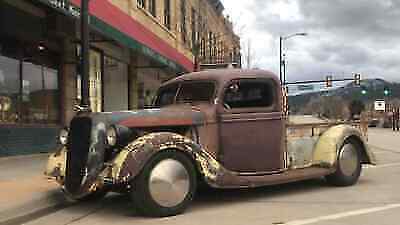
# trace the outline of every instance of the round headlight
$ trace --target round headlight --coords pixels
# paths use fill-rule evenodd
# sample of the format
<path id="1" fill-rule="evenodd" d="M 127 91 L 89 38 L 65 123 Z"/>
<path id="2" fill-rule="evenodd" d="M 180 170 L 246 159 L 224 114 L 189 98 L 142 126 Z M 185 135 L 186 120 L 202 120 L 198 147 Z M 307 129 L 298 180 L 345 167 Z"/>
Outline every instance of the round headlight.
<path id="1" fill-rule="evenodd" d="M 59 140 L 62 145 L 67 145 L 68 141 L 68 137 L 69 131 L 66 129 L 62 129 L 60 132 L 59 136 Z"/>
<path id="2" fill-rule="evenodd" d="M 108 145 L 113 147 L 114 146 L 117 144 L 117 133 L 116 128 L 112 126 L 113 127 L 108 128 L 108 129 L 106 133 L 106 140 Z"/>

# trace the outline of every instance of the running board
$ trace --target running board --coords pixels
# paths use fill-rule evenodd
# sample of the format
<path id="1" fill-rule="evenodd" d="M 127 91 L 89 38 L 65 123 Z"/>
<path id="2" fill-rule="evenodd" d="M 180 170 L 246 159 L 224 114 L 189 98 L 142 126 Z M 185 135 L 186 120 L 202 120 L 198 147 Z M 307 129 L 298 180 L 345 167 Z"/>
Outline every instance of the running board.
<path id="1" fill-rule="evenodd" d="M 276 174 L 260 175 L 259 176 L 251 175 L 245 176 L 232 173 L 226 175 L 219 184 L 216 188 L 250 188 L 288 183 L 317 178 L 323 177 L 330 174 L 334 173 L 335 169 L 333 168 L 309 167 L 308 168 L 298 169 L 289 170 L 281 173 Z"/>

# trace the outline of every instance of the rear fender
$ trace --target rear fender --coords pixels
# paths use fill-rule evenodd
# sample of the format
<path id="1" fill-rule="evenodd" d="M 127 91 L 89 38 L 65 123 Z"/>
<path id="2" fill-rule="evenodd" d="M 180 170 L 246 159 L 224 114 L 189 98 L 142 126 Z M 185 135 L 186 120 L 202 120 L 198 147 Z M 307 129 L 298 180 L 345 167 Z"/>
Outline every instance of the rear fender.
<path id="1" fill-rule="evenodd" d="M 128 182 L 139 174 L 150 158 L 159 152 L 173 149 L 182 152 L 192 159 L 199 172 L 204 178 L 207 183 L 214 183 L 218 176 L 222 168 L 220 165 L 207 151 L 203 150 L 201 146 L 188 138 L 178 134 L 166 132 L 162 132 L 158 133 L 152 133 L 139 138 L 126 146 L 113 161 L 112 166 L 112 170 L 111 172 L 114 183 L 124 183 Z"/>
<path id="2" fill-rule="evenodd" d="M 330 168 L 335 167 L 338 156 L 339 151 L 345 142 L 350 140 L 356 142 L 361 149 L 362 164 L 371 164 L 376 165 L 376 159 L 374 154 L 368 147 L 360 131 L 357 129 L 347 125 L 338 125 L 331 128 L 324 132 L 317 142 L 313 152 L 313 165 L 317 165 Z"/>

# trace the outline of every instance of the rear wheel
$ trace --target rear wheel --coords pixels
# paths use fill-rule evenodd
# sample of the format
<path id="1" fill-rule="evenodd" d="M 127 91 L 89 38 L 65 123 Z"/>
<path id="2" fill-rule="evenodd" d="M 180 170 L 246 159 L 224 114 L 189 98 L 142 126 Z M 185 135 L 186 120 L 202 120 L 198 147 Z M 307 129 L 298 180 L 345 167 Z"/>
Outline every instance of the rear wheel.
<path id="1" fill-rule="evenodd" d="M 336 171 L 333 174 L 326 176 L 326 180 L 331 184 L 337 186 L 349 186 L 355 184 L 358 180 L 360 176 L 362 168 L 361 165 L 359 146 L 351 142 L 346 142 L 342 147 L 339 152 Z"/>
<path id="2" fill-rule="evenodd" d="M 196 170 L 191 160 L 185 154 L 172 150 L 159 153 L 147 163 L 140 174 L 135 179 L 131 181 L 131 196 L 135 207 L 139 213 L 143 215 L 160 217 L 177 215 L 185 210 L 193 199 L 196 191 L 197 185 Z"/>

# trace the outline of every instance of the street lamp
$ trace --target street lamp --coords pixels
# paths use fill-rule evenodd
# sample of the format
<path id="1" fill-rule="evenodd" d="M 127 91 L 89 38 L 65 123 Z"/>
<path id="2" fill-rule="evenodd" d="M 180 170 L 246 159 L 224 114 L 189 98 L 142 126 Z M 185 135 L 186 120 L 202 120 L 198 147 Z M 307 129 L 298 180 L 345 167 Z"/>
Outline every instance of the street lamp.
<path id="1" fill-rule="evenodd" d="M 283 41 L 285 41 L 293 37 L 298 36 L 307 36 L 308 34 L 304 32 L 300 33 L 295 33 L 290 35 L 284 36 L 280 36 L 280 49 L 279 56 L 280 54 L 279 68 L 280 78 L 281 84 L 285 84 L 286 80 L 286 75 L 285 75 L 282 80 L 282 67 L 285 62 L 284 62 L 282 53 Z"/>
<path id="2" fill-rule="evenodd" d="M 90 31 L 89 30 L 89 0 L 82 0 L 81 3 L 81 59 L 81 86 L 81 90 L 82 96 L 80 104 L 80 107 L 85 110 L 90 110 L 89 91 L 89 67 L 90 69 L 89 60 L 89 35 Z"/>

